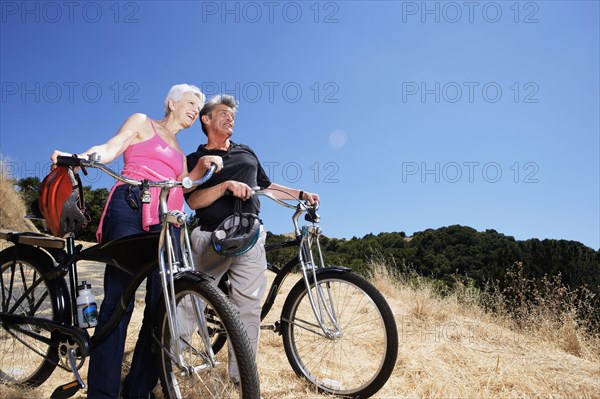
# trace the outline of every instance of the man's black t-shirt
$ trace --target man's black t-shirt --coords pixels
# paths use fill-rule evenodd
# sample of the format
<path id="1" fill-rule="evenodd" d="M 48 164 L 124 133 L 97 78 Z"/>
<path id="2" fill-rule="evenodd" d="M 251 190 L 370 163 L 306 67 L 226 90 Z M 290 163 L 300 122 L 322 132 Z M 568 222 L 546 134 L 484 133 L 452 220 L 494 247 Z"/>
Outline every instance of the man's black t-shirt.
<path id="1" fill-rule="evenodd" d="M 261 165 L 256 155 L 250 147 L 230 141 L 230 145 L 227 151 L 221 150 L 206 149 L 204 145 L 200 145 L 196 152 L 187 155 L 187 164 L 188 170 L 192 170 L 202 156 L 211 155 L 221 156 L 223 160 L 223 168 L 219 173 L 215 173 L 206 183 L 198 187 L 194 191 L 209 188 L 229 180 L 242 182 L 251 187 L 257 187 L 266 188 L 270 186 L 271 182 Z M 234 196 L 222 196 L 209 206 L 196 210 L 196 215 L 202 228 L 208 230 L 214 230 L 222 221 L 233 213 L 235 202 Z M 260 201 L 254 196 L 243 202 L 242 212 L 258 214 L 260 209 Z M 185 195 L 187 200 L 193 191 Z"/>

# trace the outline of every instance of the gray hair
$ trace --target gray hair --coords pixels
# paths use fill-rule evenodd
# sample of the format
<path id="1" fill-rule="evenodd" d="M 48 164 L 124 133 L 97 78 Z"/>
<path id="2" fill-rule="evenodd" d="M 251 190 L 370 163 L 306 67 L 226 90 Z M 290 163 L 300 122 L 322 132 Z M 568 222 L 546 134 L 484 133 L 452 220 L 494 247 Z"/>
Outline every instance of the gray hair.
<path id="1" fill-rule="evenodd" d="M 202 116 L 207 115 L 218 105 L 221 104 L 225 105 L 232 109 L 234 115 L 237 111 L 238 103 L 233 96 L 223 94 L 216 95 L 208 100 L 200 112 L 199 117 L 201 124 L 202 130 L 206 136 L 209 136 L 204 123 L 202 120 Z"/>
<path id="2" fill-rule="evenodd" d="M 169 100 L 178 101 L 182 96 L 182 95 L 188 92 L 191 92 L 199 98 L 201 102 L 200 109 L 204 105 L 206 98 L 205 96 L 197 86 L 186 84 L 178 84 L 171 87 L 164 102 L 164 106 L 165 116 L 168 116 L 171 111 L 169 107 Z"/>

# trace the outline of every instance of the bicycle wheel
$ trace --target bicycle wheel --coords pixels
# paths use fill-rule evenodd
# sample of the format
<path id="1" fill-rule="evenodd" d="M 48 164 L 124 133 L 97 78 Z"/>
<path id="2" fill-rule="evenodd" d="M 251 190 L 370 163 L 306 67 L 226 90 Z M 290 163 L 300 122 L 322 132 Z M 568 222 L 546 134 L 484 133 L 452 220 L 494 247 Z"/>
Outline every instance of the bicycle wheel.
<path id="1" fill-rule="evenodd" d="M 42 252 L 32 247 L 20 248 L 14 246 L 0 252 L 0 261 L 1 311 L 6 313 L 66 321 L 58 314 L 56 303 L 62 299 L 62 293 L 66 292 L 66 287 L 64 279 L 44 280 L 43 275 L 51 269 L 53 265 L 50 259 Z M 43 383 L 53 372 L 59 359 L 57 344 L 48 344 L 35 339 L 8 325 L 3 324 L 0 330 L 0 383 L 15 384 L 30 387 L 36 387 Z M 32 325 L 14 326 L 51 339 L 51 333 Z"/>
<path id="2" fill-rule="evenodd" d="M 287 298 L 282 311 L 282 333 L 285 352 L 294 371 L 300 376 L 305 378 L 322 392 L 348 397 L 363 398 L 372 396 L 385 384 L 392 372 L 396 361 L 398 346 L 397 329 L 393 314 L 386 301 L 376 288 L 363 278 L 351 273 L 342 273 L 330 270 L 318 274 L 319 285 L 328 299 L 339 329 L 330 320 L 323 305 L 318 306 L 317 312 L 323 312 L 326 328 L 332 333 L 327 335 L 319 325 L 309 299 L 304 281 L 299 281 L 293 288 Z M 316 287 L 311 280 L 311 290 L 316 299 Z"/>
<path id="3" fill-rule="evenodd" d="M 174 355 L 176 342 L 171 339 L 168 318 L 163 304 L 159 310 L 157 321 L 157 332 L 160 345 L 159 368 L 163 392 L 167 398 L 226 398 L 237 397 L 247 399 L 260 397 L 259 380 L 254 355 L 247 336 L 234 308 L 226 297 L 208 281 L 189 279 L 180 279 L 175 282 L 175 293 L 179 325 L 179 343 L 182 349 L 182 357 L 185 363 L 185 369 L 180 368 Z M 228 350 L 223 350 L 215 355 L 217 362 L 211 363 L 208 354 L 210 349 L 210 336 L 226 332 L 238 364 L 240 379 L 239 384 L 233 384 L 230 380 L 228 372 Z M 202 338 L 194 309 L 203 309 L 207 322 L 206 331 L 209 337 L 207 346 Z"/>
<path id="4" fill-rule="evenodd" d="M 227 333 L 220 333 L 216 329 L 215 332 L 211 335 L 212 339 L 212 348 L 215 353 L 219 352 L 225 345 L 227 341 Z M 226 278 L 228 274 L 225 274 L 218 284 L 218 288 L 223 292 L 225 296 L 229 297 L 229 285 Z"/>

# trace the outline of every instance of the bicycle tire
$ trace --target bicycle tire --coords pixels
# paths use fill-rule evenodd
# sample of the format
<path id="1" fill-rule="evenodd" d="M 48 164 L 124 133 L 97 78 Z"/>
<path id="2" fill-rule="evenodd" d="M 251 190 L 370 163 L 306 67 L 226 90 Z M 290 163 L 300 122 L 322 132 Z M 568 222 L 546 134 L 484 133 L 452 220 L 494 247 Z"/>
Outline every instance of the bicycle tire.
<path id="1" fill-rule="evenodd" d="M 212 348 L 215 353 L 219 352 L 225 345 L 227 341 L 227 334 L 215 332 L 212 336 Z M 223 292 L 226 297 L 229 297 L 229 287 L 227 283 L 225 283 L 225 278 L 222 278 L 218 284 L 217 287 Z"/>
<path id="2" fill-rule="evenodd" d="M 64 299 L 61 293 L 66 292 L 66 284 L 64 279 L 57 279 L 47 280 L 42 277 L 53 267 L 52 261 L 41 251 L 33 247 L 19 248 L 14 246 L 0 252 L 0 287 L 2 291 L 1 312 L 45 318 L 57 321 L 68 322 L 68 316 L 61 315 L 58 309 L 57 302 Z M 0 383 L 11 384 L 27 387 L 36 387 L 42 384 L 53 373 L 59 360 L 58 347 L 58 342 L 49 345 L 3 325 L 0 331 Z M 35 326 L 20 325 L 46 337 L 50 338 L 52 334 Z M 27 289 L 31 290 L 28 294 L 24 293 Z"/>
<path id="3" fill-rule="evenodd" d="M 222 350 L 225 345 L 227 342 L 227 334 L 223 333 L 217 333 L 211 335 L 212 339 L 212 348 L 215 354 Z"/>
<path id="4" fill-rule="evenodd" d="M 283 343 L 287 357 L 293 369 L 297 374 L 316 386 L 319 391 L 344 397 L 363 398 L 372 396 L 382 388 L 389 378 L 395 366 L 398 348 L 397 328 L 392 311 L 382 295 L 373 285 L 363 278 L 353 273 L 328 270 L 318 273 L 318 279 L 320 287 L 329 287 L 342 334 L 335 338 L 327 338 L 317 322 L 308 297 L 305 283 L 301 280 L 293 287 L 284 304 L 281 315 Z M 314 283 L 311 278 L 309 281 L 314 293 Z M 326 327 L 334 329 L 330 321 Z"/>
<path id="5" fill-rule="evenodd" d="M 170 355 L 172 344 L 166 311 L 163 301 L 157 315 L 156 331 L 160 346 L 158 360 L 161 385 L 166 398 L 190 398 L 203 397 L 228 398 L 238 396 L 244 399 L 260 399 L 259 379 L 254 356 L 248 337 L 235 309 L 222 292 L 208 281 L 189 278 L 181 278 L 175 281 L 175 295 L 178 306 L 180 340 L 187 364 L 196 370 L 185 377 Z M 240 380 L 239 385 L 231 383 L 228 373 L 228 351 L 224 350 L 217 353 L 217 366 L 208 366 L 206 359 L 206 348 L 195 327 L 190 329 L 191 324 L 179 316 L 191 313 L 186 305 L 191 297 L 203 300 L 208 321 L 209 333 L 226 333 L 238 364 Z"/>

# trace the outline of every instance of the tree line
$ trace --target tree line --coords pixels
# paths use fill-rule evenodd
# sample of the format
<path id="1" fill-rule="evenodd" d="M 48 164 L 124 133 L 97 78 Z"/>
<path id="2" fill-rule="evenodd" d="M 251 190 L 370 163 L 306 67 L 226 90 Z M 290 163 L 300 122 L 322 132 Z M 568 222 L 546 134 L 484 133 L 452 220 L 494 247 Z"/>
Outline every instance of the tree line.
<path id="1" fill-rule="evenodd" d="M 524 272 L 526 278 L 539 278 L 561 274 L 563 283 L 570 287 L 586 287 L 600 293 L 600 252 L 574 241 L 546 239 L 532 239 L 521 241 L 493 230 L 479 231 L 467 226 L 453 225 L 436 229 L 429 229 L 416 233 L 410 238 L 403 232 L 368 234 L 361 238 L 342 239 L 322 237 L 321 245 L 327 264 L 348 266 L 361 273 L 367 273 L 373 261 L 390 265 L 404 271 L 410 269 L 423 276 L 451 284 L 460 276 L 472 281 L 481 286 L 492 281 L 502 281 L 508 269 L 517 262 L 521 262 L 525 265 Z M 285 236 L 268 234 L 267 242 L 275 242 L 283 240 Z M 283 262 L 289 254 L 273 255 L 273 260 L 277 263 Z"/>
<path id="2" fill-rule="evenodd" d="M 592 329 L 595 334 L 600 334 L 600 252 L 574 241 L 547 239 L 531 239 L 520 241 L 491 229 L 481 232 L 466 226 L 454 225 L 435 229 L 429 229 L 415 233 L 411 238 L 402 232 L 368 234 L 361 238 L 342 239 L 322 237 L 321 244 L 326 264 L 350 266 L 357 273 L 368 275 L 373 263 L 385 264 L 408 276 L 412 273 L 433 280 L 441 295 L 452 292 L 457 283 L 475 288 L 485 295 L 501 294 L 503 306 L 510 308 L 509 314 L 518 315 L 523 305 L 534 306 L 550 297 L 565 296 L 564 306 L 574 310 L 578 320 Z M 269 256 L 269 260 L 280 266 L 291 257 L 291 250 L 287 249 Z M 267 234 L 267 243 L 281 242 L 286 237 L 282 235 Z"/>
<path id="3" fill-rule="evenodd" d="M 321 244 L 326 264 L 348 266 L 358 273 L 367 274 L 373 262 L 383 263 L 403 271 L 409 270 L 439 282 L 441 286 L 450 286 L 459 278 L 481 289 L 492 282 L 498 284 L 501 290 L 511 283 L 505 279 L 508 270 L 517 262 L 523 265 L 523 278 L 538 282 L 545 276 L 560 276 L 562 283 L 572 289 L 586 288 L 600 299 L 600 252 L 574 241 L 547 239 L 530 239 L 521 241 L 493 230 L 479 232 L 471 227 L 456 225 L 421 231 L 408 238 L 404 232 L 368 234 L 361 238 L 341 239 L 322 236 Z M 93 189 L 87 185 L 84 190 L 92 221 L 77 238 L 86 241 L 95 241 L 95 233 L 109 192 L 106 188 Z M 29 206 L 37 196 L 40 180 L 36 176 L 18 180 L 16 184 L 25 202 Z M 283 264 L 292 256 L 294 249 L 287 249 L 269 254 L 269 260 L 276 264 Z M 286 236 L 267 233 L 267 244 L 285 240 Z M 189 219 L 193 228 L 195 220 Z"/>

